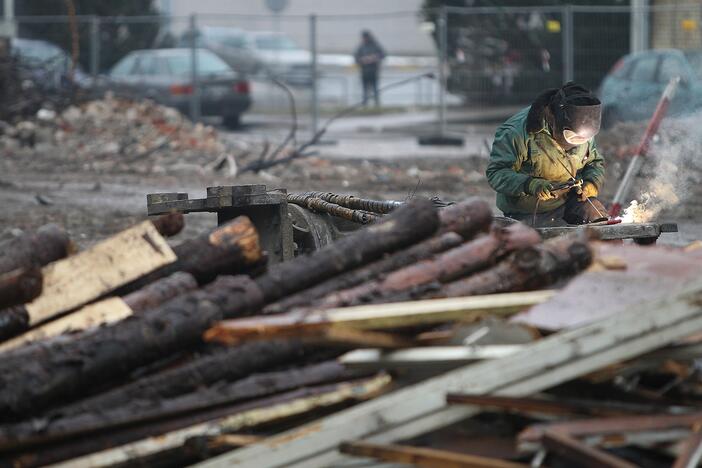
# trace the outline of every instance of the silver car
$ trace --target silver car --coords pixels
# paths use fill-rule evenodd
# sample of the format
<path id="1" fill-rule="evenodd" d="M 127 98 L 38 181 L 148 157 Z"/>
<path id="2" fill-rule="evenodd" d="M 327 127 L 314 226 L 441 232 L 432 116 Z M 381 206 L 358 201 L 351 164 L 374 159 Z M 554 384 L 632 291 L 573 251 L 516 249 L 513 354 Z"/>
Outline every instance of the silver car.
<path id="1" fill-rule="evenodd" d="M 311 83 L 311 56 L 310 52 L 298 46 L 291 38 L 279 32 L 263 31 L 250 32 L 237 28 L 210 26 L 202 26 L 197 31 L 196 46 L 210 50 L 215 53 L 228 63 L 233 69 L 239 72 L 254 75 L 270 75 L 289 83 L 302 85 Z M 190 32 L 185 32 L 178 43 L 180 47 L 190 47 Z"/>
<path id="2" fill-rule="evenodd" d="M 167 106 L 174 107 L 187 114 L 194 89 L 192 81 L 191 49 L 164 49 L 142 50 L 131 52 L 116 64 L 109 73 L 110 88 L 119 93 L 135 97 L 148 98 Z M 250 87 L 248 81 L 243 79 L 215 54 L 205 49 L 197 49 L 197 65 L 201 107 L 201 113 L 205 116 L 222 116 L 224 126 L 235 127 L 239 125 L 241 114 L 251 106 Z"/>

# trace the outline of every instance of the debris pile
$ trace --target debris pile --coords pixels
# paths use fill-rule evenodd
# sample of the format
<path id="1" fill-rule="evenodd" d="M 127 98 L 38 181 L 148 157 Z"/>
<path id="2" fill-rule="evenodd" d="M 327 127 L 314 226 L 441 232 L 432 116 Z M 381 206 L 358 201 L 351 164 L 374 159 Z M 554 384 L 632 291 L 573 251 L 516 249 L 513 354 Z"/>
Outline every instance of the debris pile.
<path id="1" fill-rule="evenodd" d="M 201 171 L 209 166 L 213 168 L 227 160 L 234 162 L 233 154 L 238 150 L 231 144 L 224 141 L 213 127 L 199 123 L 194 124 L 175 109 L 163 106 L 149 100 L 135 101 L 114 97 L 108 93 L 104 99 L 91 101 L 68 107 L 58 114 L 51 110 L 41 108 L 34 119 L 21 121 L 14 125 L 5 124 L 0 139 L 3 154 L 25 157 L 34 154 L 53 164 L 60 162 L 60 169 L 78 168 L 82 170 L 103 171 L 107 170 L 138 173 L 169 172 L 181 170 Z"/>
<path id="2" fill-rule="evenodd" d="M 163 239 L 182 230 L 183 216 L 175 213 L 143 222 L 77 253 L 63 232 L 55 225 L 13 241 L 13 255 L 0 260 L 0 334 L 0 461 L 7 466 L 181 466 L 223 454 L 222 466 L 244 462 L 249 466 L 281 466 L 334 463 L 343 453 L 398 462 L 422 456 L 430 466 L 442 457 L 474 457 L 474 462 L 517 463 L 547 451 L 549 457 L 571 460 L 557 443 L 575 445 L 593 432 L 581 433 L 577 422 L 543 426 L 541 418 L 677 412 L 674 429 L 695 427 L 696 374 L 681 362 L 689 361 L 695 342 L 659 351 L 659 360 L 633 359 L 702 330 L 702 313 L 689 294 L 699 294 L 699 281 L 668 297 L 648 283 L 643 299 L 650 301 L 632 311 L 636 293 L 621 301 L 584 295 L 603 276 L 620 292 L 650 280 L 658 249 L 601 245 L 583 238 L 565 237 L 542 241 L 537 232 L 521 224 L 496 226 L 488 203 L 474 198 L 438 209 L 430 200 L 414 200 L 400 205 L 314 192 L 291 198 L 306 204 L 310 198 L 350 210 L 376 212 L 376 220 L 319 250 L 283 263 L 266 265 L 257 230 L 244 215 L 173 248 Z M 520 436 L 524 452 L 463 454 L 408 446 L 382 445 L 397 440 L 407 440 L 477 414 L 482 406 L 492 412 L 505 407 L 528 415 L 511 419 L 531 428 Z M 699 276 L 699 252 L 670 254 L 677 267 L 663 271 L 659 283 Z M 615 403 L 578 403 L 559 385 L 574 381 L 578 390 L 610 391 Z M 645 450 L 629 449 L 635 456 L 671 458 L 670 451 L 659 449 L 660 437 Z M 18 282 L 36 283 L 39 276 L 42 286 L 17 295 Z M 610 444 L 631 445 L 629 438 L 602 438 Z M 596 317 L 582 315 L 588 301 L 596 305 Z M 581 328 L 566 329 L 558 311 Z M 560 293 L 543 288 L 559 287 L 576 276 Z M 535 395 L 536 401 L 504 398 Z M 656 316 L 669 303 L 671 313 Z M 672 409 L 667 394 L 678 398 Z M 590 446 L 590 452 L 612 455 Z"/>

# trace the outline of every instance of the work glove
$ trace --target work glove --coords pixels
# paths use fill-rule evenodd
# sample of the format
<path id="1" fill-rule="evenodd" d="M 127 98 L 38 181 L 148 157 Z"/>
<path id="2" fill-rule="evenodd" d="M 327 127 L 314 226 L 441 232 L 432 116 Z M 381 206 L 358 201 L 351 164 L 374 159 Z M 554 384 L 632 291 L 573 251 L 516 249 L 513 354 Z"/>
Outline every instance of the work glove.
<path id="1" fill-rule="evenodd" d="M 591 182 L 585 182 L 579 192 L 579 197 L 578 197 L 580 201 L 585 202 L 589 198 L 593 197 L 597 197 L 598 191 L 597 187 Z"/>
<path id="2" fill-rule="evenodd" d="M 551 199 L 558 197 L 551 192 L 553 185 L 548 181 L 544 179 L 538 178 L 533 178 L 528 182 L 527 192 L 532 195 L 537 197 L 539 200 L 543 201 Z"/>

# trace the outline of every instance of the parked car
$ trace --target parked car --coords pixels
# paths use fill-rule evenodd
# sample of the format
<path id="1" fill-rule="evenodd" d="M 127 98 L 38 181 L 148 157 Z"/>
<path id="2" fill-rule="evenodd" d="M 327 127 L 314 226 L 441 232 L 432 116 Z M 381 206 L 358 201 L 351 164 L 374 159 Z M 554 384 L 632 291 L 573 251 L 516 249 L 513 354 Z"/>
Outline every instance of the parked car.
<path id="1" fill-rule="evenodd" d="M 683 51 L 675 49 L 660 49 L 629 54 L 617 61 L 603 81 L 600 88 L 600 95 L 603 106 L 603 126 L 608 127 L 619 121 L 645 120 L 651 117 L 666 85 L 672 77 L 679 76 L 681 80 L 675 95 L 668 108 L 668 115 L 681 115 L 702 109 L 702 51 Z"/>
<path id="2" fill-rule="evenodd" d="M 18 61 L 20 67 L 22 80 L 29 80 L 36 86 L 46 91 L 55 91 L 64 89 L 70 85 L 69 75 L 71 70 L 72 59 L 63 49 L 47 41 L 30 39 L 13 38 L 11 42 L 11 51 Z M 81 88 L 89 88 L 92 79 L 77 65 L 73 71 L 73 82 Z"/>
<path id="3" fill-rule="evenodd" d="M 109 73 L 110 87 L 117 92 L 135 97 L 148 98 L 165 105 L 174 107 L 187 114 L 194 89 L 192 80 L 191 49 L 164 49 L 142 50 L 132 52 L 117 63 Z M 251 106 L 250 84 L 214 53 L 204 49 L 196 49 L 202 115 L 222 116 L 224 126 L 235 127 L 239 125 L 241 114 Z"/>
<path id="4" fill-rule="evenodd" d="M 233 69 L 242 73 L 253 74 L 269 74 L 288 83 L 304 85 L 311 83 L 311 56 L 310 52 L 300 47 L 290 38 L 282 33 L 265 31 L 253 32 L 246 31 L 236 28 L 204 26 L 199 28 L 196 40 L 196 45 L 211 50 L 228 63 Z M 190 33 L 186 32 L 181 37 L 178 44 L 181 47 L 190 47 Z"/>

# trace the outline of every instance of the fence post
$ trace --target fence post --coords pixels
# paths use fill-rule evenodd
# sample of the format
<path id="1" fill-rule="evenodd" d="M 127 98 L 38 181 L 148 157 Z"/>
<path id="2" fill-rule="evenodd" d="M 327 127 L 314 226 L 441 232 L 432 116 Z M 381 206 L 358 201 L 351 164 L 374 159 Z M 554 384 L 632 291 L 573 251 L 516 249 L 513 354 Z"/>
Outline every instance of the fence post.
<path id="1" fill-rule="evenodd" d="M 447 23 L 447 10 L 445 6 L 439 8 L 439 14 L 437 23 L 438 29 L 439 55 L 438 59 L 439 65 L 439 106 L 438 110 L 439 130 L 439 135 L 445 135 L 446 131 L 446 98 L 447 76 L 447 48 L 448 44 Z"/>
<path id="2" fill-rule="evenodd" d="M 100 61 L 100 17 L 93 15 L 90 21 L 90 34 L 91 38 L 90 53 L 90 71 L 93 79 L 97 79 L 100 67 L 99 65 Z"/>
<path id="3" fill-rule="evenodd" d="M 311 58 L 311 86 L 312 114 L 311 112 L 312 119 L 311 126 L 313 136 L 318 132 L 319 109 L 318 82 L 317 78 L 318 74 L 317 49 L 317 18 L 316 14 L 311 14 L 309 17 L 309 34 Z"/>
<path id="4" fill-rule="evenodd" d="M 4 16 L 2 26 L 2 34 L 9 37 L 16 37 L 18 28 L 15 21 L 14 4 L 14 0 L 3 0 L 3 8 Z"/>
<path id="5" fill-rule="evenodd" d="M 191 80 L 193 89 L 190 100 L 190 117 L 193 122 L 200 120 L 200 92 L 197 55 L 197 31 L 196 14 L 194 13 L 190 15 L 189 24 L 191 59 Z"/>
<path id="6" fill-rule="evenodd" d="M 648 9 L 647 0 L 631 0 L 630 25 L 630 52 L 637 52 L 642 51 L 648 48 L 648 34 L 649 30 L 648 17 Z"/>
<path id="7" fill-rule="evenodd" d="M 562 47 L 563 59 L 563 81 L 566 82 L 574 80 L 574 35 L 573 12 L 572 5 L 567 4 L 562 7 L 563 25 L 562 39 L 563 41 Z"/>

